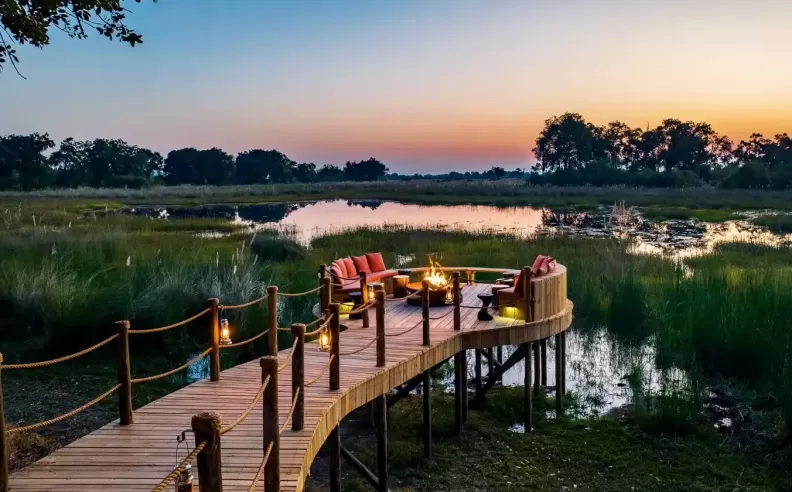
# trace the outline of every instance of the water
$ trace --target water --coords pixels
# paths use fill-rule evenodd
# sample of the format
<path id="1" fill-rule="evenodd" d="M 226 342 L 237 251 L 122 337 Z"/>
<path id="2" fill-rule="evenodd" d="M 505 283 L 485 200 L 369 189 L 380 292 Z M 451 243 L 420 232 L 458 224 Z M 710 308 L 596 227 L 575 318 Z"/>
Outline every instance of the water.
<path id="1" fill-rule="evenodd" d="M 287 232 L 301 242 L 308 245 L 314 237 L 331 232 L 339 232 L 363 226 L 389 226 L 430 227 L 445 230 L 481 231 L 493 234 L 512 234 L 525 237 L 537 234 L 568 234 L 592 237 L 613 237 L 633 240 L 635 253 L 652 254 L 669 254 L 676 257 L 694 256 L 709 252 L 719 243 L 737 241 L 750 241 L 778 245 L 792 243 L 792 234 L 775 234 L 748 222 L 748 218 L 767 211 L 744 212 L 745 219 L 716 223 L 705 223 L 692 220 L 672 220 L 656 223 L 644 219 L 637 209 L 604 206 L 592 211 L 555 210 L 533 207 L 499 207 L 483 205 L 419 205 L 377 200 L 331 200 L 326 201 L 246 205 L 220 205 L 197 207 L 151 207 L 131 209 L 125 212 L 159 218 L 191 218 L 202 217 L 227 219 L 254 229 L 275 229 Z"/>

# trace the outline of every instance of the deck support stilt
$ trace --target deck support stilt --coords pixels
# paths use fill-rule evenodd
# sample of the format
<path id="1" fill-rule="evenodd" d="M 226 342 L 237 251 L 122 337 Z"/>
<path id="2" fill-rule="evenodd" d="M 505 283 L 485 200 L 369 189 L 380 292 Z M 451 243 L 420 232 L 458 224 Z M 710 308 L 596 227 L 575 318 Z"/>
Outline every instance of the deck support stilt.
<path id="1" fill-rule="evenodd" d="M 462 393 L 463 389 L 462 380 L 462 365 L 461 361 L 462 357 L 461 353 L 457 353 L 454 357 L 454 370 L 455 378 L 454 382 L 455 394 L 455 430 L 457 434 L 461 433 L 463 424 L 462 405 L 463 394 Z"/>
<path id="2" fill-rule="evenodd" d="M 466 423 L 468 416 L 469 401 L 468 398 L 469 390 L 468 367 L 467 350 L 463 350 L 461 353 L 461 369 L 462 397 L 461 401 L 462 405 L 462 424 Z"/>
<path id="3" fill-rule="evenodd" d="M 486 350 L 488 365 L 488 374 L 490 378 L 494 374 L 495 362 L 492 348 L 491 348 L 486 349 Z"/>
<path id="4" fill-rule="evenodd" d="M 556 418 L 560 417 L 563 413 L 563 387 L 562 378 L 563 378 L 562 348 L 561 335 L 557 334 L 555 337 L 555 368 L 556 390 Z"/>
<path id="5" fill-rule="evenodd" d="M 330 481 L 330 492 L 341 492 L 341 464 L 340 460 L 341 454 L 340 429 L 340 422 L 330 433 L 328 440 L 329 452 L 330 457 L 329 461 Z"/>
<path id="6" fill-rule="evenodd" d="M 561 332 L 561 355 L 562 353 L 561 361 L 561 372 L 562 376 L 561 380 L 562 384 L 562 394 L 566 396 L 566 385 L 567 381 L 566 366 L 566 347 L 566 332 Z"/>
<path id="7" fill-rule="evenodd" d="M 533 391 L 531 390 L 532 370 L 531 358 L 534 351 L 531 345 L 536 345 L 536 343 L 524 343 L 525 360 L 524 383 L 524 429 L 525 433 L 531 432 L 533 425 L 533 420 L 532 403 Z"/>
<path id="8" fill-rule="evenodd" d="M 524 351 L 525 349 L 524 344 L 518 347 L 498 369 L 496 369 L 494 377 L 489 377 L 484 388 L 485 393 L 491 389 L 495 384 L 497 379 L 510 369 L 525 357 Z"/>
<path id="9" fill-rule="evenodd" d="M 498 366 L 502 366 L 503 362 L 503 347 L 499 345 L 497 348 L 497 359 L 496 359 Z M 502 374 L 497 378 L 499 382 L 502 382 Z"/>
<path id="10" fill-rule="evenodd" d="M 541 385 L 545 387 L 547 386 L 547 338 L 540 340 L 541 369 Z"/>
<path id="11" fill-rule="evenodd" d="M 431 427 L 431 401 L 430 397 L 431 385 L 431 375 L 430 370 L 424 371 L 422 376 L 423 388 L 422 387 L 423 395 L 423 443 L 424 459 L 431 459 L 432 432 Z"/>
<path id="12" fill-rule="evenodd" d="M 475 358 L 475 377 L 474 381 L 475 393 L 475 407 L 481 410 L 484 406 L 484 396 L 482 384 L 482 352 L 479 348 L 474 350 Z M 490 372 L 488 377 L 492 377 L 492 373 Z"/>
<path id="13" fill-rule="evenodd" d="M 533 379 L 534 391 L 537 396 L 540 390 L 541 376 L 541 367 L 540 346 L 538 342 L 533 342 L 535 343 L 531 343 L 532 347 L 533 363 Z"/>
<path id="14" fill-rule="evenodd" d="M 377 489 L 381 492 L 388 492 L 388 438 L 387 415 L 387 402 L 386 397 L 384 394 L 374 398 L 377 423 L 377 467 L 378 485 Z"/>

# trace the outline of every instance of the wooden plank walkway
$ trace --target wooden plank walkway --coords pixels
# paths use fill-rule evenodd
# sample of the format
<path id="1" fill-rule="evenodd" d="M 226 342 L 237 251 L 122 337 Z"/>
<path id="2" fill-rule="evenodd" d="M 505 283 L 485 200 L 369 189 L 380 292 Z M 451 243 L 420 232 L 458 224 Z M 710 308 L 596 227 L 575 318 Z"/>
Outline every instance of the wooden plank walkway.
<path id="1" fill-rule="evenodd" d="M 351 411 L 464 349 L 524 343 L 548 337 L 567 329 L 572 320 L 572 305 L 568 301 L 564 310 L 545 323 L 528 327 L 521 321 L 498 317 L 491 321 L 477 321 L 477 309 L 461 309 L 461 331 L 454 331 L 451 306 L 431 308 L 431 346 L 421 345 L 421 308 L 401 302 L 386 302 L 385 333 L 398 333 L 418 324 L 414 330 L 386 340 L 386 367 L 376 367 L 376 343 L 356 354 L 340 357 L 341 391 L 329 391 L 327 373 L 315 384 L 305 389 L 305 428 L 297 433 L 288 428 L 281 435 L 281 485 L 283 491 L 300 491 L 315 456 L 332 429 Z M 120 426 L 116 420 L 25 468 L 12 474 L 10 480 L 11 491 L 150 491 L 176 464 L 175 436 L 190 427 L 191 416 L 202 411 L 218 412 L 225 423 L 233 421 L 246 409 L 260 388 L 261 372 L 260 363 L 256 360 L 222 372 L 219 382 L 199 381 L 136 410 L 132 426 Z M 263 452 L 262 413 L 260 404 L 249 417 L 221 439 L 224 490 L 247 490 L 261 461 Z M 342 320 L 346 330 L 341 333 L 341 354 L 363 347 L 375 336 L 373 308 L 370 328 L 363 328 L 360 321 Z M 305 379 L 310 382 L 325 367 L 328 357 L 314 342 L 305 345 Z M 291 404 L 291 364 L 279 374 L 279 414 L 283 424 Z M 479 305 L 476 295 L 491 289 L 486 283 L 463 288 L 464 304 Z M 283 362 L 290 352 L 288 348 L 278 354 Z M 264 490 L 262 480 L 256 490 Z M 189 432 L 190 450 L 194 444 Z"/>

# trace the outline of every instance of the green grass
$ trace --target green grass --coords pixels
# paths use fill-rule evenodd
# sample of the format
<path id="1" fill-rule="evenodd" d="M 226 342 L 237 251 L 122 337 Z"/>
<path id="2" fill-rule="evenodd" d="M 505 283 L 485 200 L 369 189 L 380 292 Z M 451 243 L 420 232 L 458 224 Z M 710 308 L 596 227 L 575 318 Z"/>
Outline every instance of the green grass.
<path id="1" fill-rule="evenodd" d="M 723 222 L 740 218 L 740 216 L 730 209 L 722 209 L 692 208 L 680 206 L 662 206 L 659 205 L 646 207 L 641 211 L 645 218 L 658 222 L 669 220 L 685 220 L 694 219 L 703 222 Z"/>
<path id="2" fill-rule="evenodd" d="M 777 233 L 783 233 L 785 234 L 792 233 L 792 215 L 780 214 L 775 215 L 764 215 L 753 219 L 751 222 L 759 226 L 765 227 L 771 231 Z"/>

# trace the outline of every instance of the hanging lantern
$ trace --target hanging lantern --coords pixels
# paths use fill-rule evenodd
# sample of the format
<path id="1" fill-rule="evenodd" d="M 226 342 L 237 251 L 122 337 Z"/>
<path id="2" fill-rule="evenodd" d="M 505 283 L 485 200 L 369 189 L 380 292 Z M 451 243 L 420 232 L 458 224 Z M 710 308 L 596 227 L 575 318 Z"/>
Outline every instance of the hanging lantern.
<path id="1" fill-rule="evenodd" d="M 229 322 L 227 318 L 222 318 L 220 321 L 220 345 L 229 345 L 233 342 L 230 337 L 230 327 Z"/>
<path id="2" fill-rule="evenodd" d="M 187 463 L 185 470 L 182 471 L 177 478 L 175 484 L 175 492 L 194 492 L 193 483 L 193 477 L 191 473 L 191 465 Z"/>
<path id="3" fill-rule="evenodd" d="M 327 352 L 331 351 L 331 338 L 329 330 L 323 329 L 319 336 L 319 342 L 321 350 Z"/>

